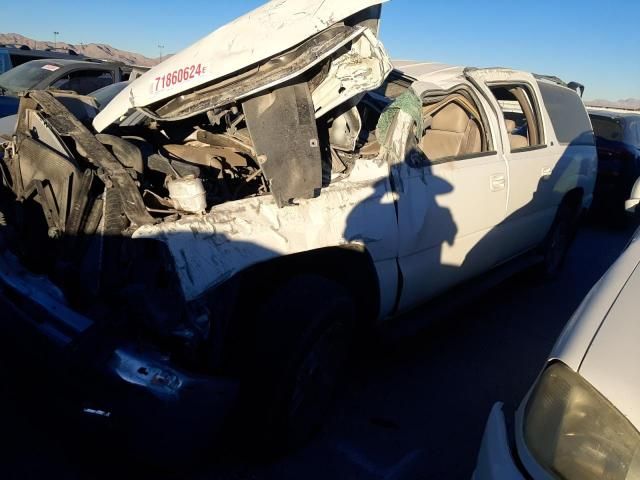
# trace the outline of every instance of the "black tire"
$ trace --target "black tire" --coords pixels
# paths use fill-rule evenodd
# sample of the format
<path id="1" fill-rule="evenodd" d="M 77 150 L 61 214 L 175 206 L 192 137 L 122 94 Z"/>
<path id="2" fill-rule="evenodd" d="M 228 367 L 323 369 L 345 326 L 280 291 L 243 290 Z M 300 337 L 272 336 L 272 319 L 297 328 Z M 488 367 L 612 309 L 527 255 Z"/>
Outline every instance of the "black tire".
<path id="1" fill-rule="evenodd" d="M 242 392 L 245 427 L 251 430 L 250 436 L 256 441 L 253 446 L 259 448 L 259 455 L 279 454 L 303 445 L 318 430 L 330 409 L 335 391 L 348 360 L 356 323 L 356 308 L 350 293 L 340 284 L 319 275 L 297 275 L 279 287 L 256 309 L 255 337 L 251 343 L 251 359 Z"/>
<path id="2" fill-rule="evenodd" d="M 580 202 L 574 202 L 565 200 L 560 205 L 551 228 L 541 247 L 541 252 L 543 260 L 539 267 L 539 276 L 543 279 L 553 279 L 560 273 L 569 249 L 572 244 L 578 229 L 580 214 Z"/>

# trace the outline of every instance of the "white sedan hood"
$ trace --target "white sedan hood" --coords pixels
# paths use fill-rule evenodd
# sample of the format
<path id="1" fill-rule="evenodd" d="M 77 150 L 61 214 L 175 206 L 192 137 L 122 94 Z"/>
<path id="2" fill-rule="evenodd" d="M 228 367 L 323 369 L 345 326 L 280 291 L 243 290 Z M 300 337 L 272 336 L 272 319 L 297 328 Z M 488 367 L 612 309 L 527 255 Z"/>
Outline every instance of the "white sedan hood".
<path id="1" fill-rule="evenodd" d="M 603 395 L 638 428 L 640 427 L 640 350 L 637 346 L 640 342 L 640 322 L 637 315 L 640 309 L 640 229 L 638 229 L 628 247 L 594 287 L 569 322 L 551 354 L 551 359 L 559 359 L 582 376 Z"/>
<path id="2" fill-rule="evenodd" d="M 94 120 L 94 127 L 98 133 L 136 108 L 145 107 L 181 94 L 229 76 L 259 62 L 266 60 L 290 49 L 341 21 L 366 9 L 383 3 L 388 0 L 273 0 L 224 26 L 153 68 L 137 79 L 110 102 Z"/>
<path id="3" fill-rule="evenodd" d="M 579 373 L 599 391 L 638 428 L 640 428 L 640 324 L 639 318 L 640 306 L 640 267 L 636 266 L 634 271 L 610 309 L 592 342 L 579 369 Z M 637 256 L 632 260 L 638 262 Z"/>

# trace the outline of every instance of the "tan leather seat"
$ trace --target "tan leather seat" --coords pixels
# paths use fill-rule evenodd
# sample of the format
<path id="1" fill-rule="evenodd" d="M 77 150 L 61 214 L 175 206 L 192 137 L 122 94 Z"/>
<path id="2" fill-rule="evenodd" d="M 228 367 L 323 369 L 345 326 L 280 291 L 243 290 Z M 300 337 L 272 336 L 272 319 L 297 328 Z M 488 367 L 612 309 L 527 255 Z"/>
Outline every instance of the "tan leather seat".
<path id="1" fill-rule="evenodd" d="M 511 133 L 516 129 L 516 121 L 509 119 L 505 119 L 506 127 L 510 142 L 511 150 L 517 150 L 515 149 L 525 148 L 529 146 L 529 142 L 526 136 L 519 135 Z"/>
<path id="2" fill-rule="evenodd" d="M 430 160 L 435 160 L 450 157 L 454 157 L 481 152 L 481 140 L 479 127 L 474 119 L 461 107 L 455 103 L 450 103 L 433 116 L 432 125 L 422 138 L 420 146 Z"/>

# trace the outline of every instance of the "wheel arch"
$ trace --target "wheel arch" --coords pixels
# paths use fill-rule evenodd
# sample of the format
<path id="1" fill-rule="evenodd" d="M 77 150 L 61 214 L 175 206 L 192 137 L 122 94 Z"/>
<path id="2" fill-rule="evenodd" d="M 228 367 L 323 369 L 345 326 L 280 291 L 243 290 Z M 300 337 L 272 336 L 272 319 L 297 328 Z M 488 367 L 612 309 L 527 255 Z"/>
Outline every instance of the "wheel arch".
<path id="1" fill-rule="evenodd" d="M 293 276 L 303 274 L 316 274 L 337 282 L 347 289 L 352 295 L 358 308 L 359 316 L 362 321 L 372 321 L 376 319 L 379 311 L 380 297 L 378 278 L 372 257 L 364 246 L 357 244 L 321 248 L 279 257 L 251 266 L 239 273 L 239 281 L 243 290 L 248 288 L 259 289 L 266 295 L 270 293 L 279 285 Z"/>
<path id="2" fill-rule="evenodd" d="M 215 308 L 216 315 L 211 315 L 213 365 L 225 369 L 235 369 L 234 364 L 241 364 L 246 340 L 254 329 L 253 323 L 255 310 L 263 302 L 281 285 L 296 275 L 314 274 L 333 280 L 348 290 L 355 302 L 358 314 L 358 327 L 360 331 L 373 328 L 380 312 L 380 288 L 377 273 L 373 259 L 365 246 L 357 244 L 350 244 L 317 249 L 281 256 L 249 266 L 218 287 L 209 301 L 209 305 L 221 305 L 221 309 Z"/>

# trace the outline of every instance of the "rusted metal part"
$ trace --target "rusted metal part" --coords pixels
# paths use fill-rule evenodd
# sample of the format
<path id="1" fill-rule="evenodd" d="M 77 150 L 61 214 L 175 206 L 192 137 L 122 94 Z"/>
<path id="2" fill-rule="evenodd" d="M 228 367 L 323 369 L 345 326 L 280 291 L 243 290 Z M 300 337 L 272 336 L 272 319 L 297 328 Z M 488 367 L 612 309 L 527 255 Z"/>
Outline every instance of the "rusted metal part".
<path id="1" fill-rule="evenodd" d="M 214 147 L 198 147 L 187 145 L 172 144 L 170 145 L 165 145 L 164 148 L 169 154 L 184 161 L 202 166 L 211 167 L 220 170 L 224 169 L 221 161 L 226 154 L 232 155 L 234 152 L 230 150 L 226 153 L 225 149 Z M 244 163 L 246 166 L 246 159 Z"/>
<path id="2" fill-rule="evenodd" d="M 198 130 L 196 133 L 196 139 L 200 142 L 208 144 L 212 146 L 230 148 L 253 157 L 255 156 L 255 151 L 252 146 L 245 144 L 239 139 L 228 135 L 211 133 L 205 130 Z"/>
<path id="3" fill-rule="evenodd" d="M 72 137 L 76 143 L 77 150 L 90 162 L 103 170 L 104 181 L 111 183 L 117 188 L 122 200 L 125 214 L 134 226 L 139 226 L 154 223 L 154 219 L 148 213 L 134 181 L 126 170 L 95 137 L 91 132 L 68 111 L 51 93 L 44 91 L 33 91 L 28 93 L 27 97 L 37 102 L 48 116 L 48 120 L 60 135 Z"/>

